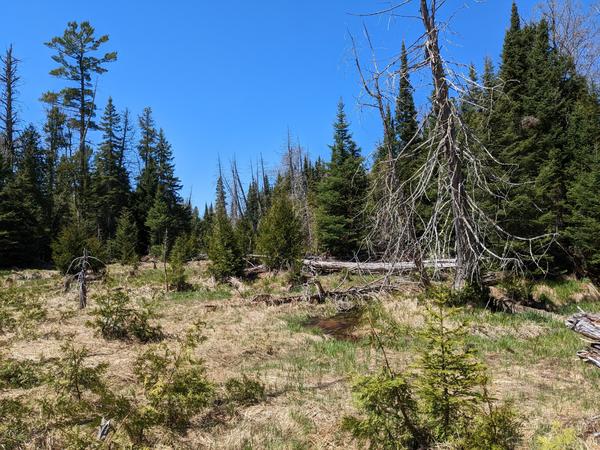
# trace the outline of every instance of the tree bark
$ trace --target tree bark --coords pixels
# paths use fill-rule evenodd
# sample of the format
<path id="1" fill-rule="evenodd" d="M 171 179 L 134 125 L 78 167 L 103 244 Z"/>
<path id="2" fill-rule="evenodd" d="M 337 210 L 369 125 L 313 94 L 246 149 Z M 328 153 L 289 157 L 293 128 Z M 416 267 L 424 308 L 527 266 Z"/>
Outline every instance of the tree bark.
<path id="1" fill-rule="evenodd" d="M 589 348 L 577 352 L 577 357 L 600 368 L 600 314 L 590 314 L 583 312 L 572 315 L 565 321 L 565 325 L 569 328 L 585 337 L 594 341 L 587 347 Z"/>
<path id="2" fill-rule="evenodd" d="M 466 207 L 465 183 L 462 162 L 462 151 L 455 141 L 456 135 L 456 125 L 452 117 L 452 109 L 448 83 L 441 53 L 439 48 L 438 29 L 435 19 L 436 9 L 436 0 L 429 6 L 427 0 L 420 0 L 421 19 L 424 25 L 427 37 L 425 44 L 426 56 L 431 69 L 434 87 L 433 102 L 434 111 L 437 115 L 436 127 L 441 139 L 440 145 L 447 161 L 452 206 L 453 224 L 455 239 L 456 263 L 454 285 L 454 289 L 461 289 L 467 281 L 474 281 L 473 278 L 477 276 L 477 264 L 469 247 L 470 239 L 468 227 L 465 221 L 467 220 Z"/>

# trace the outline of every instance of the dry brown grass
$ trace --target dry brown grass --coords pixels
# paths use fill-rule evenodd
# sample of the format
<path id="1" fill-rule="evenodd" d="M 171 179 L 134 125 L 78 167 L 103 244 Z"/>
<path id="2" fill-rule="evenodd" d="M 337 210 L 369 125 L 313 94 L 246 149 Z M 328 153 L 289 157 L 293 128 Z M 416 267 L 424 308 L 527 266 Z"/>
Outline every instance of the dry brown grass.
<path id="1" fill-rule="evenodd" d="M 135 381 L 133 362 L 147 346 L 138 342 L 106 341 L 86 324 L 95 305 L 94 294 L 120 286 L 126 288 L 133 298 L 152 297 L 159 299 L 160 323 L 170 345 L 196 322 L 203 321 L 206 339 L 195 351 L 205 361 L 208 378 L 219 386 L 232 377 L 247 374 L 259 379 L 267 386 L 267 400 L 256 405 L 238 409 L 234 414 L 217 417 L 197 416 L 186 433 L 166 437 L 154 448 L 263 449 L 305 449 L 358 448 L 339 428 L 341 417 L 354 411 L 350 387 L 353 374 L 377 369 L 382 363 L 382 356 L 366 343 L 371 330 L 367 321 L 361 321 L 353 331 L 354 340 L 340 340 L 301 325 L 304 317 L 328 317 L 334 312 L 331 305 L 309 305 L 301 303 L 271 307 L 250 300 L 258 292 L 284 293 L 287 289 L 283 276 L 270 276 L 236 288 L 220 288 L 207 278 L 202 263 L 196 263 L 188 268 L 190 282 L 200 290 L 191 293 L 163 295 L 160 270 L 153 271 L 150 265 L 141 267 L 137 277 L 131 277 L 127 268 L 111 265 L 109 281 L 93 283 L 88 310 L 78 311 L 75 292 L 63 293 L 61 278 L 51 271 L 38 271 L 39 277 L 28 272 L 3 275 L 0 284 L 39 292 L 48 315 L 31 334 L 23 336 L 13 332 L 0 335 L 3 357 L 38 360 L 59 357 L 61 343 L 70 338 L 91 349 L 90 363 L 108 362 L 107 381 L 117 391 L 130 388 Z M 513 399 L 524 419 L 524 448 L 531 448 L 537 434 L 554 421 L 575 428 L 582 436 L 596 425 L 589 421 L 600 413 L 600 374 L 582 364 L 570 350 L 578 338 L 560 332 L 561 324 L 532 318 L 502 319 L 488 312 L 466 311 L 471 320 L 474 341 L 490 369 L 494 394 L 500 399 Z M 387 350 L 391 363 L 398 367 L 410 365 L 419 350 L 419 342 L 414 337 L 423 323 L 424 309 L 414 295 L 384 298 L 378 315 L 396 322 L 405 339 Z M 322 282 L 328 288 L 363 282 L 356 278 L 348 280 L 333 274 Z M 24 395 L 32 398 L 44 395 L 44 386 L 27 391 L 3 391 L 0 396 Z M 588 448 L 598 448 L 591 437 L 586 440 Z M 555 347 L 567 345 L 567 352 Z"/>

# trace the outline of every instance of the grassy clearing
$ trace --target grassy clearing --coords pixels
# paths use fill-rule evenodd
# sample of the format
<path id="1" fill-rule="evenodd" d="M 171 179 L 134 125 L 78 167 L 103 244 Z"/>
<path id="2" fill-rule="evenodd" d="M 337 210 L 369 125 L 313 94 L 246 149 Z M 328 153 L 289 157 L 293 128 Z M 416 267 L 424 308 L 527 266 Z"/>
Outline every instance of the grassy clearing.
<path id="1" fill-rule="evenodd" d="M 52 424 L 45 439 L 35 439 L 30 432 L 43 424 L 39 401 L 53 393 L 48 378 L 54 363 L 61 358 L 61 347 L 69 340 L 92 350 L 86 364 L 90 367 L 106 365 L 104 377 L 112 392 L 121 395 L 142 394 L 134 373 L 135 361 L 153 345 L 135 341 L 105 340 L 89 326 L 97 296 L 123 287 L 134 301 L 153 298 L 161 315 L 156 319 L 166 336 L 160 345 L 176 349 L 178 340 L 195 324 L 202 324 L 203 339 L 193 353 L 205 363 L 207 379 L 215 385 L 215 392 L 222 396 L 229 380 L 247 377 L 260 381 L 265 387 L 264 398 L 252 403 L 236 403 L 235 407 L 217 404 L 194 416 L 186 430 L 166 430 L 159 427 L 151 430 L 149 448 L 269 449 L 358 448 L 339 428 L 341 417 L 355 411 L 349 387 L 355 375 L 378 370 L 385 363 L 379 345 L 384 344 L 386 356 L 397 371 L 409 367 L 422 349 L 420 331 L 426 309 L 413 292 L 375 302 L 349 325 L 340 318 L 332 305 L 299 304 L 271 306 L 246 301 L 261 292 L 284 296 L 297 291 L 289 288 L 284 273 L 233 286 L 216 285 L 207 278 L 203 264 L 196 263 L 185 268 L 193 290 L 164 294 L 164 273 L 144 264 L 132 275 L 127 267 L 110 266 L 108 278 L 91 283 L 89 309 L 78 311 L 75 290 L 64 294 L 62 280 L 55 272 L 2 272 L 0 278 L 0 347 L 0 411 L 11 414 L 12 440 L 30 448 L 64 448 L 65 439 L 93 439 L 99 417 L 73 428 L 69 421 Z M 591 297 L 587 283 L 570 280 L 544 284 L 544 291 L 554 296 L 556 319 L 531 313 L 514 315 L 475 308 L 461 310 L 461 318 L 468 319 L 471 332 L 469 339 L 489 368 L 495 397 L 514 400 L 524 421 L 524 448 L 542 448 L 540 442 L 574 438 L 577 445 L 596 446 L 589 434 L 591 419 L 597 415 L 600 402 L 600 370 L 582 364 L 575 355 L 584 345 L 580 338 L 563 326 L 563 317 L 578 310 L 600 311 L 600 303 Z M 335 273 L 321 279 L 326 289 L 339 289 L 366 282 L 360 277 Z M 374 346 L 374 331 L 379 342 Z"/>

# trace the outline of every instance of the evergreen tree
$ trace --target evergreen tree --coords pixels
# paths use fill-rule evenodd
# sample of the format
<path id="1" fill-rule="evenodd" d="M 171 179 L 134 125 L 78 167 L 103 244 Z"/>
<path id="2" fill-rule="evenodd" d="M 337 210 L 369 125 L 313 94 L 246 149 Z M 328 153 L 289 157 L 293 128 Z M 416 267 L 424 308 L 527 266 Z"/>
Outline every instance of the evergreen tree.
<path id="1" fill-rule="evenodd" d="M 175 209 L 176 205 L 181 202 L 181 198 L 179 194 L 181 187 L 180 180 L 175 176 L 172 149 L 165 136 L 164 131 L 160 129 L 157 140 L 155 151 L 157 175 L 157 179 L 158 185 L 162 192 L 165 200 L 171 211 Z"/>
<path id="2" fill-rule="evenodd" d="M 138 258 L 137 250 L 138 230 L 131 212 L 127 209 L 123 209 L 118 219 L 117 224 L 116 232 L 113 244 L 116 251 L 117 260 L 124 265 L 133 265 L 137 264 Z"/>
<path id="3" fill-rule="evenodd" d="M 48 92 L 44 94 L 43 100 L 53 105 L 60 104 L 66 113 L 72 114 L 70 127 L 78 130 L 79 135 L 78 156 L 78 209 L 80 214 L 85 214 L 88 193 L 89 177 L 89 163 L 91 150 L 86 141 L 87 132 L 97 128 L 93 118 L 95 114 L 96 105 L 94 104 L 95 90 L 93 77 L 106 72 L 105 65 L 116 60 L 117 56 L 116 52 L 108 52 L 99 57 L 93 55 L 109 40 L 109 35 L 95 36 L 95 30 L 88 21 L 80 22 L 69 22 L 62 36 L 55 37 L 45 45 L 57 52 L 52 58 L 59 66 L 50 71 L 51 75 L 70 82 L 71 86 L 66 87 L 58 92 Z"/>
<path id="4" fill-rule="evenodd" d="M 116 110 L 111 97 L 109 99 L 100 124 L 103 134 L 103 138 L 96 156 L 93 178 L 94 204 L 98 227 L 101 235 L 106 239 L 113 237 L 116 230 L 117 220 L 121 212 L 129 203 L 130 188 L 129 175 L 124 164 L 124 152 L 122 135 L 121 118 Z"/>
<path id="5" fill-rule="evenodd" d="M 0 265 L 5 266 L 10 265 L 30 263 L 41 260 L 49 255 L 48 247 L 49 243 L 44 212 L 46 198 L 43 188 L 43 180 L 44 156 L 40 144 L 40 136 L 32 125 L 23 130 L 21 138 L 22 151 L 18 159 L 17 171 L 14 175 L 9 174 L 0 191 Z"/>
<path id="6" fill-rule="evenodd" d="M 63 224 L 69 219 L 69 197 L 68 192 L 72 186 L 62 177 L 59 177 L 59 168 L 62 158 L 67 156 L 62 154 L 68 147 L 68 139 L 66 127 L 66 117 L 57 106 L 52 106 L 48 109 L 45 125 L 44 123 L 45 143 L 45 165 L 44 174 L 45 184 L 44 189 L 47 194 L 46 220 L 49 225 L 49 230 L 50 236 L 55 236 L 58 232 Z"/>
<path id="7" fill-rule="evenodd" d="M 138 153 L 142 163 L 141 170 L 137 178 L 137 183 L 135 195 L 135 214 L 140 232 L 140 251 L 144 253 L 148 251 L 148 247 L 150 243 L 149 232 L 145 225 L 147 213 L 153 206 L 158 188 L 158 170 L 156 162 L 156 148 L 157 134 L 151 108 L 147 107 L 139 118 L 139 125 L 140 139 L 138 145 Z"/>
<path id="8" fill-rule="evenodd" d="M 487 394 L 487 379 L 484 366 L 479 362 L 473 350 L 466 342 L 467 330 L 464 322 L 457 322 L 455 312 L 443 306 L 448 299 L 447 291 L 440 290 L 432 292 L 434 304 L 429 306 L 424 329 L 421 333 L 425 346 L 416 364 L 416 370 L 411 373 L 404 370 L 399 373 L 394 372 L 389 362 L 385 369 L 378 373 L 359 378 L 352 388 L 363 417 L 345 417 L 343 425 L 356 439 L 375 449 L 412 449 L 446 447 L 465 449 L 516 449 L 520 441 L 520 422 L 510 404 L 496 405 L 494 400 Z"/>
<path id="9" fill-rule="evenodd" d="M 208 246 L 208 256 L 210 260 L 209 270 L 218 280 L 223 281 L 232 276 L 237 276 L 241 275 L 244 267 L 244 263 L 232 225 L 227 214 L 227 209 L 225 192 L 222 178 L 220 175 L 217 181 L 216 198 L 216 205 Z"/>
<path id="10" fill-rule="evenodd" d="M 337 121 L 334 125 L 334 143 L 331 147 L 331 160 L 328 166 L 327 173 L 319 184 L 317 198 L 318 209 L 316 217 L 319 246 L 327 254 L 341 258 L 352 258 L 359 250 L 364 231 L 363 221 L 362 217 L 367 187 L 367 178 L 359 148 L 352 139 L 345 113 L 343 104 L 341 100 L 338 105 Z"/>
<path id="11" fill-rule="evenodd" d="M 287 192 L 282 189 L 276 189 L 271 207 L 260 222 L 257 249 L 264 257 L 264 263 L 271 269 L 277 270 L 294 268 L 302 256 L 303 250 L 303 241 L 302 226 Z"/>
<path id="12" fill-rule="evenodd" d="M 406 48 L 403 41 L 402 45 L 399 89 L 396 101 L 394 125 L 396 132 L 397 140 L 399 147 L 399 151 L 406 155 L 408 160 L 402 163 L 407 164 L 412 159 L 414 159 L 413 150 L 420 144 L 419 129 L 417 118 L 417 113 L 413 96 L 413 88 L 411 84 L 409 76 L 410 70 L 408 63 L 408 58 Z"/>
<path id="13" fill-rule="evenodd" d="M 185 268 L 185 263 L 187 259 L 187 254 L 189 242 L 188 241 L 188 236 L 182 235 L 176 239 L 170 254 L 169 259 L 168 281 L 169 289 L 177 291 L 183 291 L 187 289 L 189 285 L 186 281 Z"/>
<path id="14" fill-rule="evenodd" d="M 173 220 L 169 213 L 168 206 L 164 198 L 159 191 L 157 191 L 153 205 L 148 212 L 145 224 L 149 231 L 151 249 L 151 253 L 155 255 L 159 255 L 163 254 L 163 247 L 169 245 L 169 233 L 173 238 Z"/>

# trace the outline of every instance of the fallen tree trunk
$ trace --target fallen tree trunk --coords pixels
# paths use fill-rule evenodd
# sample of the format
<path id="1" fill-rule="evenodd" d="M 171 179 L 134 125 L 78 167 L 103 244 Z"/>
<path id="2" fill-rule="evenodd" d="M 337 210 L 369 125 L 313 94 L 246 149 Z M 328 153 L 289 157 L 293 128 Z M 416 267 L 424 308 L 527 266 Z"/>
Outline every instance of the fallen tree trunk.
<path id="1" fill-rule="evenodd" d="M 568 318 L 565 323 L 570 329 L 595 341 L 600 341 L 600 315 L 595 315 L 582 312 L 574 315 Z"/>
<path id="2" fill-rule="evenodd" d="M 594 341 L 590 343 L 589 348 L 577 352 L 577 356 L 583 360 L 600 368 L 600 314 L 589 314 L 584 312 L 580 312 L 570 317 L 565 321 L 565 325 L 574 331 Z"/>
<path id="3" fill-rule="evenodd" d="M 303 266 L 317 272 L 334 272 L 344 270 L 355 273 L 396 273 L 409 271 L 417 269 L 415 262 L 395 262 L 391 263 L 383 262 L 350 262 L 314 259 L 303 259 Z M 456 267 L 456 259 L 439 259 L 437 260 L 423 260 L 423 266 L 427 268 L 444 269 Z"/>

